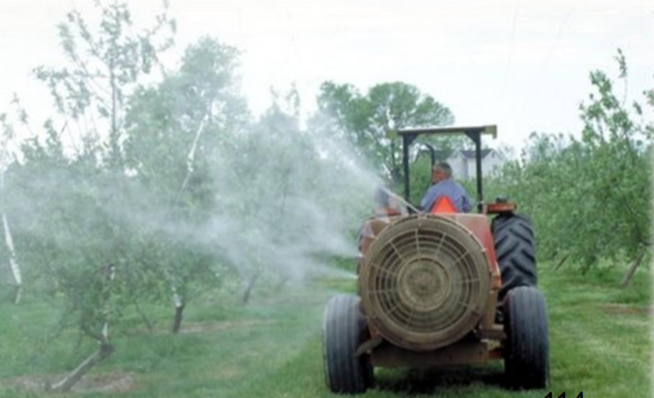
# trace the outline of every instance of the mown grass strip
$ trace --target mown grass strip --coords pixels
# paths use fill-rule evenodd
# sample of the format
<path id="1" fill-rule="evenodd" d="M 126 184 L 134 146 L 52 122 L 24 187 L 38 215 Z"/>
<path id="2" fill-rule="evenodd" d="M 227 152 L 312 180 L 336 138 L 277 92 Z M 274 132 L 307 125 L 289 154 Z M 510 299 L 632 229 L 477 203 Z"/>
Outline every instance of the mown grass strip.
<path id="1" fill-rule="evenodd" d="M 110 379 L 124 374 L 133 379 L 133 385 L 119 392 L 90 390 L 75 394 L 87 397 L 121 397 L 126 398 L 165 397 L 292 397 L 296 398 L 331 397 L 325 386 L 322 366 L 321 321 L 323 306 L 329 294 L 338 291 L 354 291 L 354 282 L 326 281 L 327 289 L 315 287 L 306 292 L 285 297 L 268 297 L 245 307 L 229 306 L 224 310 L 214 304 L 190 307 L 185 321 L 186 331 L 177 336 L 161 331 L 147 332 L 134 316 L 134 332 L 117 339 L 117 354 L 92 373 Z M 542 266 L 540 283 L 548 301 L 550 324 L 552 383 L 548 390 L 524 392 L 508 391 L 503 386 L 501 363 L 475 368 L 416 370 L 377 370 L 377 387 L 363 396 L 372 398 L 411 397 L 468 397 L 472 398 L 541 397 L 551 390 L 558 396 L 562 391 L 574 398 L 581 390 L 586 397 L 610 398 L 651 396 L 650 382 L 652 345 L 649 332 L 652 318 L 648 272 L 641 272 L 630 289 L 618 289 L 619 269 L 582 277 L 570 271 L 556 272 Z M 44 339 L 55 320 L 47 307 L 31 301 L 19 306 L 0 304 L 0 317 L 5 320 L 0 325 L 0 397 L 40 397 L 46 395 L 37 391 L 26 391 L 14 388 L 16 379 L 62 372 L 76 362 L 76 356 L 83 355 L 84 346 L 71 354 L 76 334 L 67 332 L 49 343 Z M 155 321 L 159 325 L 167 325 L 167 313 L 163 312 Z"/>

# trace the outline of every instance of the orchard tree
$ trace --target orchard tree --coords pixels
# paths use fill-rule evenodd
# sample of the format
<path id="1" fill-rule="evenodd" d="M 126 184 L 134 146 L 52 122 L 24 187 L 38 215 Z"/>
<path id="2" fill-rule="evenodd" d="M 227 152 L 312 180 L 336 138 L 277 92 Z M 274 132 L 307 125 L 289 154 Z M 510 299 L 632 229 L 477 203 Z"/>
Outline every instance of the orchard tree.
<path id="1" fill-rule="evenodd" d="M 120 329 L 122 314 L 146 292 L 134 288 L 148 286 L 144 283 L 151 272 L 140 260 L 143 237 L 147 232 L 131 213 L 135 209 L 145 209 L 149 198 L 148 192 L 142 189 L 125 173 L 122 143 L 125 137 L 125 106 L 135 87 L 158 64 L 158 52 L 169 47 L 174 24 L 164 12 L 157 17 L 153 27 L 136 34 L 127 4 L 120 2 L 104 3 L 94 2 L 101 21 L 92 28 L 78 11 L 71 11 L 58 27 L 62 50 L 67 62 L 63 68 L 38 67 L 36 77 L 47 84 L 54 102 L 55 115 L 44 124 L 44 134 L 35 134 L 21 146 L 21 155 L 6 168 L 2 209 L 13 215 L 16 254 L 26 265 L 26 275 L 42 293 L 51 295 L 53 301 L 64 306 L 64 325 L 74 325 L 82 335 L 97 342 L 99 348 L 69 374 L 50 388 L 57 392 L 67 392 L 88 370 L 114 353 L 114 328 Z M 71 156 L 61 134 L 76 125 L 79 135 L 71 141 L 76 150 Z"/>
<path id="2" fill-rule="evenodd" d="M 296 90 L 292 89 L 284 95 L 272 90 L 272 104 L 266 112 L 241 135 L 233 136 L 229 147 L 222 151 L 220 157 L 216 157 L 215 169 L 217 173 L 217 196 L 216 210 L 222 222 L 228 224 L 231 231 L 230 236 L 219 239 L 224 258 L 238 270 L 244 282 L 242 303 L 247 304 L 256 285 L 263 280 L 276 280 L 280 282 L 288 278 L 292 265 L 300 261 L 300 253 L 290 253 L 289 236 L 298 233 L 301 229 L 293 217 L 300 210 L 293 207 L 295 198 L 303 193 L 298 191 L 300 185 L 310 191 L 310 186 L 304 185 L 299 174 L 312 168 L 314 150 L 308 144 L 308 136 L 303 136 L 299 123 L 299 97 Z M 296 247 L 302 246 L 295 239 Z"/>
<path id="3" fill-rule="evenodd" d="M 17 215 L 13 230 L 16 237 L 16 249 L 26 266 L 26 277 L 37 292 L 51 297 L 51 301 L 62 306 L 65 326 L 74 326 L 84 336 L 98 342 L 98 349 L 65 378 L 51 387 L 55 391 L 67 391 L 89 370 L 114 352 L 112 327 L 117 327 L 122 314 L 130 303 L 124 281 L 136 271 L 130 259 L 133 248 L 136 226 L 127 219 L 117 220 L 115 215 L 126 206 L 124 201 L 127 182 L 94 166 L 94 156 L 81 157 L 71 160 L 64 155 L 63 146 L 55 134 L 42 143 L 35 139 L 25 143 L 22 148 L 23 162 L 10 164 L 5 177 L 8 190 L 5 204 L 10 212 Z"/>
<path id="4" fill-rule="evenodd" d="M 125 132 L 124 118 L 127 100 L 141 79 L 159 65 L 159 54 L 170 47 L 176 27 L 175 21 L 167 17 L 168 5 L 164 2 L 163 12 L 156 16 L 156 23 L 152 27 L 135 34 L 131 13 L 126 2 L 112 1 L 108 5 L 96 0 L 95 7 L 101 19 L 97 27 L 91 27 L 78 10 L 70 11 L 63 22 L 58 25 L 60 44 L 67 62 L 63 68 L 40 66 L 35 69 L 36 77 L 48 85 L 57 112 L 65 121 L 69 129 L 73 124 L 77 126 L 78 139 L 73 144 L 77 145 L 78 151 L 100 149 L 99 154 L 108 165 L 120 168 L 124 164 L 121 147 Z"/>
<path id="5" fill-rule="evenodd" d="M 580 138 L 537 134 L 533 134 L 520 162 L 509 163 L 503 170 L 501 179 L 511 195 L 520 202 L 520 206 L 534 218 L 539 237 L 539 248 L 542 255 L 557 259 L 557 268 L 570 259 L 580 262 L 584 273 L 601 259 L 617 261 L 626 258 L 630 263 L 621 284 L 626 286 L 639 266 L 647 256 L 652 245 L 650 226 L 651 220 L 651 182 L 650 165 L 653 147 L 652 112 L 654 108 L 653 91 L 645 91 L 645 106 L 639 102 L 627 103 L 626 87 L 627 65 L 623 55 L 619 50 L 617 58 L 620 73 L 619 78 L 624 85 L 624 95 L 617 94 L 615 84 L 604 72 L 594 71 L 589 75 L 594 91 L 580 107 L 584 127 Z"/>
<path id="6" fill-rule="evenodd" d="M 369 205 L 374 185 L 377 181 L 372 173 L 364 173 L 348 152 L 349 146 L 346 141 L 338 139 L 328 125 L 320 125 L 314 119 L 307 129 L 300 124 L 299 111 L 300 98 L 292 88 L 288 93 L 273 92 L 272 104 L 266 112 L 241 134 L 235 135 L 228 145 L 215 157 L 216 195 L 215 219 L 219 230 L 213 239 L 220 248 L 221 256 L 239 272 L 243 281 L 242 303 L 247 304 L 255 290 L 267 286 L 277 290 L 292 282 L 301 282 L 324 270 L 324 259 L 336 255 L 356 255 L 355 237 L 347 239 L 348 233 L 353 227 L 352 220 L 361 219 L 370 209 Z M 360 203 L 365 203 L 365 209 L 360 211 Z"/>
<path id="7" fill-rule="evenodd" d="M 153 208 L 160 213 L 153 216 L 164 224 L 184 226 L 163 231 L 152 244 L 157 246 L 159 255 L 156 260 L 164 274 L 161 279 L 167 281 L 175 310 L 172 330 L 175 334 L 179 331 L 191 284 L 212 281 L 212 252 L 194 243 L 198 237 L 182 232 L 191 229 L 199 230 L 206 220 L 210 218 L 215 206 L 215 185 L 213 179 L 211 157 L 220 155 L 216 152 L 233 139 L 233 132 L 243 129 L 249 118 L 244 100 L 239 96 L 235 72 L 237 51 L 210 38 L 204 38 L 187 48 L 179 70 L 167 73 L 166 78 L 155 86 L 138 87 L 130 101 L 126 120 L 128 135 L 124 145 L 127 166 L 154 197 Z"/>
<path id="8" fill-rule="evenodd" d="M 588 161 L 585 166 L 584 178 L 595 183 L 589 188 L 588 195 L 595 200 L 597 213 L 582 227 L 597 235 L 593 243 L 587 241 L 591 239 L 588 235 L 582 241 L 587 252 L 594 251 L 596 255 L 611 257 L 613 253 L 623 252 L 632 263 L 620 284 L 626 286 L 652 246 L 651 227 L 652 206 L 651 183 L 651 163 L 654 138 L 652 132 L 653 90 L 645 92 L 648 110 L 638 102 L 627 104 L 627 64 L 622 51 L 618 50 L 617 60 L 624 91 L 623 95 L 616 93 L 613 81 L 603 71 L 593 71 L 590 76 L 595 91 L 581 107 L 581 116 L 584 123 L 582 142 Z"/>
<path id="9" fill-rule="evenodd" d="M 0 266 L 7 265 L 10 271 L 12 280 L 7 285 L 14 285 L 14 293 L 13 302 L 18 305 L 21 300 L 23 288 L 23 273 L 19 265 L 19 261 L 16 255 L 13 236 L 9 222 L 9 218 L 6 210 L 5 173 L 10 164 L 15 161 L 15 156 L 10 147 L 15 144 L 15 139 L 13 126 L 8 120 L 6 114 L 0 114 L 0 141 L 1 145 L 0 154 L 0 220 L 2 233 L 0 235 L 4 239 L 0 239 Z M 0 280 L 0 285 L 6 281 Z"/>

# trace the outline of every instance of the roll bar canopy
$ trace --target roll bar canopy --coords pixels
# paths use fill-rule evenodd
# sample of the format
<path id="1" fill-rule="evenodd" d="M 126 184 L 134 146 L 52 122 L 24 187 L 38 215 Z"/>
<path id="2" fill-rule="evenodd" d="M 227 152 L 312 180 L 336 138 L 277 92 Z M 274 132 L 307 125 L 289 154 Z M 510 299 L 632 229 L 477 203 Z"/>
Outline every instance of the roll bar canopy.
<path id="1" fill-rule="evenodd" d="M 419 135 L 466 135 L 474 142 L 475 148 L 477 199 L 480 212 L 481 212 L 483 205 L 482 162 L 481 161 L 481 135 L 489 135 L 496 139 L 497 133 L 497 125 L 486 125 L 485 126 L 459 127 L 412 128 L 402 129 L 397 132 L 402 138 L 403 148 L 403 164 L 405 183 L 405 200 L 410 203 L 410 182 L 409 147 Z M 433 149 L 431 149 L 432 153 L 433 158 Z"/>

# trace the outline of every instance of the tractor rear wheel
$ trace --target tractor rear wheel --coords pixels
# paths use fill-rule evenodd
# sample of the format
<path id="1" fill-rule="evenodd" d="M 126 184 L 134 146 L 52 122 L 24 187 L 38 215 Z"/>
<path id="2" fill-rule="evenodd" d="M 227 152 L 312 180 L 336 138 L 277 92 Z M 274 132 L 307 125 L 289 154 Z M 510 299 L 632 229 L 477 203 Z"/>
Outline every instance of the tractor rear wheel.
<path id="1" fill-rule="evenodd" d="M 323 353 L 326 381 L 329 388 L 333 393 L 354 394 L 362 393 L 373 384 L 373 369 L 368 354 L 356 356 L 357 348 L 368 339 L 369 334 L 365 319 L 360 310 L 360 298 L 352 295 L 339 295 L 332 298 L 328 303 L 325 311 L 323 325 Z"/>
<path id="2" fill-rule="evenodd" d="M 505 348 L 505 371 L 509 387 L 528 389 L 545 388 L 549 380 L 549 346 L 546 304 L 542 294 L 534 287 L 518 287 L 509 292 L 504 302 L 504 327 L 507 337 Z"/>
<path id="3" fill-rule="evenodd" d="M 535 254 L 535 242 L 534 235 L 530 220 L 527 216 L 516 214 L 507 214 L 495 217 L 491 225 L 494 240 L 497 259 L 501 273 L 502 283 L 497 302 L 501 303 L 506 295 L 510 290 L 520 286 L 537 286 L 537 272 Z"/>

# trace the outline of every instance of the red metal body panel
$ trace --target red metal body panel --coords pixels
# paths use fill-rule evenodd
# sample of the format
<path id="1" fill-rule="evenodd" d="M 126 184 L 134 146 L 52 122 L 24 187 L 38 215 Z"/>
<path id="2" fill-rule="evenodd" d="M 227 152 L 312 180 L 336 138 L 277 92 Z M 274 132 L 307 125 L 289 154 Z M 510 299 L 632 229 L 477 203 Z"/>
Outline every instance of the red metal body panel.
<path id="1" fill-rule="evenodd" d="M 486 251 L 488 257 L 492 272 L 499 270 L 494 247 L 494 242 L 487 217 L 482 214 L 477 214 L 457 213 L 455 214 L 438 214 L 439 216 L 449 218 L 463 225 L 473 233 L 483 246 Z"/>
<path id="2" fill-rule="evenodd" d="M 497 203 L 490 203 L 485 206 L 485 213 L 490 214 L 512 213 L 517 210 L 517 205 L 513 202 L 499 202 Z"/>
<path id="3" fill-rule="evenodd" d="M 490 272 L 492 276 L 491 287 L 498 290 L 501 286 L 501 277 L 494 247 L 494 242 L 487 216 L 483 214 L 455 213 L 436 213 L 437 216 L 448 218 L 457 222 L 469 230 L 478 240 L 482 245 L 485 250 L 490 268 Z M 371 219 L 366 222 L 367 227 L 363 230 L 370 229 L 371 236 L 364 235 L 361 240 L 360 245 L 361 253 L 365 256 L 375 236 L 392 223 L 392 219 Z"/>

